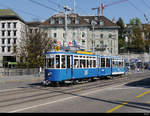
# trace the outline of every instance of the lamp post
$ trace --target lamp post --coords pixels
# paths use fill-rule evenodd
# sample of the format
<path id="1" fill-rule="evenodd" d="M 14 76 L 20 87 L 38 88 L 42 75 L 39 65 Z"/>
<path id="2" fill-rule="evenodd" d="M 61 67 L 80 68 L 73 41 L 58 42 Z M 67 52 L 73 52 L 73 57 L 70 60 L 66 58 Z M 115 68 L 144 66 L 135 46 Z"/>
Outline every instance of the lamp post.
<path id="1" fill-rule="evenodd" d="M 66 44 L 67 40 L 67 11 L 71 11 L 71 8 L 67 7 L 69 6 L 64 6 L 65 12 L 65 37 L 64 41 L 63 46 Z"/>
<path id="2" fill-rule="evenodd" d="M 92 50 L 93 54 L 95 52 L 94 49 L 95 49 L 94 46 L 95 48 L 94 43 L 94 30 L 96 23 L 97 25 L 96 21 L 92 20 L 91 24 L 92 26 L 92 42 L 93 40 L 92 45 Z"/>
<path id="3" fill-rule="evenodd" d="M 126 48 L 126 49 L 128 53 L 128 57 L 129 67 L 129 72 L 130 70 L 130 61 L 129 54 L 129 50 L 127 49 L 128 45 L 128 36 L 125 36 Z"/>

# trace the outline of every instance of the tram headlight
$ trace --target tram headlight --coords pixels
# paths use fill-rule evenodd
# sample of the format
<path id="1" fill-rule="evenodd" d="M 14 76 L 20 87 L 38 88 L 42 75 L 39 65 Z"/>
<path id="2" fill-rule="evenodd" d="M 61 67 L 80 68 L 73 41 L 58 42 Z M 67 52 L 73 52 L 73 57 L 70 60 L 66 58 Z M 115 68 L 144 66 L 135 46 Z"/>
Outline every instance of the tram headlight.
<path id="1" fill-rule="evenodd" d="M 49 76 L 53 73 L 50 72 L 48 72 L 48 76 Z"/>

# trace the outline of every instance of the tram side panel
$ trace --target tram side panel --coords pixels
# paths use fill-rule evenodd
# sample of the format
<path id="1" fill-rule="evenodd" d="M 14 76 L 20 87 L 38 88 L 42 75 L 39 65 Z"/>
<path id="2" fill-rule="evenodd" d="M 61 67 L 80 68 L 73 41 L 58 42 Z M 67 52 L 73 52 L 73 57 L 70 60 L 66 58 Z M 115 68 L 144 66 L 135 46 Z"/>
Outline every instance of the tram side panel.
<path id="1" fill-rule="evenodd" d="M 112 72 L 111 67 L 111 62 L 110 58 L 105 57 L 101 57 L 98 59 L 99 63 L 98 68 L 99 66 L 98 71 L 99 69 L 98 74 L 98 76 L 101 77 L 108 76 L 112 74 L 111 70 Z"/>
<path id="2" fill-rule="evenodd" d="M 124 65 L 124 60 L 122 59 L 115 58 L 113 59 L 112 60 L 112 75 L 124 75 L 126 71 L 125 64 Z"/>
<path id="3" fill-rule="evenodd" d="M 75 79 L 81 79 L 85 78 L 94 77 L 98 76 L 98 71 L 96 62 L 97 58 L 96 56 L 86 55 L 74 55 L 73 66 L 73 70 L 72 75 L 73 73 L 72 78 Z"/>
<path id="4" fill-rule="evenodd" d="M 73 69 L 73 79 L 80 79 L 92 77 L 96 77 L 98 73 L 98 72 L 97 68 L 88 68 L 90 69 L 86 68 L 84 69 Z"/>

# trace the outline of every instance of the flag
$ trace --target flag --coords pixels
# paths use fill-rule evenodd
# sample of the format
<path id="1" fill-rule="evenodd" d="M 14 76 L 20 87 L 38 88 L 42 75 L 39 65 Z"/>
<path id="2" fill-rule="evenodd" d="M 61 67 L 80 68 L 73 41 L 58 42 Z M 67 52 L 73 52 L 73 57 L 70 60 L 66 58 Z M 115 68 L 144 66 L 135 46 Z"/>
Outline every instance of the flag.
<path id="1" fill-rule="evenodd" d="M 72 42 L 75 47 L 77 44 L 75 40 L 72 41 L 74 42 Z"/>
<path id="2" fill-rule="evenodd" d="M 71 40 L 70 42 L 69 40 L 68 45 L 71 46 L 72 44 Z"/>

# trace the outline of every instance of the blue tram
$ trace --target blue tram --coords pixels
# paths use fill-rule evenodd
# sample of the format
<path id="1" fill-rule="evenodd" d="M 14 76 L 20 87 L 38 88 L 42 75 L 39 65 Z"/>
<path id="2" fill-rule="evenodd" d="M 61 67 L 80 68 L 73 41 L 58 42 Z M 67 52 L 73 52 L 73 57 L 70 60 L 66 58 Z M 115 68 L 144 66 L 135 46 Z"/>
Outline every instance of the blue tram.
<path id="1" fill-rule="evenodd" d="M 98 78 L 109 76 L 121 75 L 125 74 L 126 69 L 125 68 L 125 63 L 123 58 L 119 57 L 106 56 L 94 55 L 90 53 L 82 52 L 77 53 L 67 52 L 47 52 L 45 58 L 45 75 L 44 84 L 64 82 L 68 80 L 73 82 L 76 80 L 88 79 L 92 79 L 94 77 L 100 77 Z"/>

